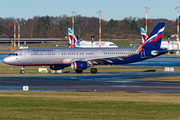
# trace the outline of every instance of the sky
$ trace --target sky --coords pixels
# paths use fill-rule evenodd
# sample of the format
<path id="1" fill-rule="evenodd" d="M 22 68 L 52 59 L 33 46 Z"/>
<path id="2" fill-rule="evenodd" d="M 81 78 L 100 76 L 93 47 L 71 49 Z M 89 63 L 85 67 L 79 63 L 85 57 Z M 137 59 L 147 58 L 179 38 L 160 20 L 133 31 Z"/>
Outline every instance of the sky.
<path id="1" fill-rule="evenodd" d="M 53 17 L 67 15 L 68 17 L 72 16 L 72 12 L 74 11 L 77 13 L 74 15 L 79 15 L 89 17 L 99 17 L 98 11 L 102 11 L 101 15 L 102 19 L 108 21 L 111 19 L 118 20 L 122 20 L 127 17 L 145 18 L 146 16 L 146 11 L 145 7 L 151 8 L 147 11 L 147 15 L 148 19 L 152 19 L 163 18 L 170 20 L 176 20 L 177 16 L 177 10 L 175 10 L 176 7 L 180 7 L 180 0 L 0 0 L 0 17 L 5 18 L 11 17 L 16 18 L 23 18 L 27 20 L 27 19 L 32 18 L 35 16 L 55 16 Z"/>

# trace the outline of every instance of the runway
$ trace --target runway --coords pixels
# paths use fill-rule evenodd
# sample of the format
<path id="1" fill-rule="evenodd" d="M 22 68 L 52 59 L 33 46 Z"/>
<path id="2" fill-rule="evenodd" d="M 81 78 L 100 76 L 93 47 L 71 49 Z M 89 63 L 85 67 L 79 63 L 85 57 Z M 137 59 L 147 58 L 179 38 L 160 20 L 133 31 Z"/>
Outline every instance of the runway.
<path id="1" fill-rule="evenodd" d="M 144 78 L 151 78 L 152 74 L 157 77 L 168 76 L 175 76 L 180 75 L 180 72 L 127 72 L 129 73 L 123 72 L 125 73 L 122 72 L 118 73 L 108 73 L 112 75 L 104 75 L 82 76 L 68 76 L 64 76 L 42 77 L 1 77 L 0 80 L 0 90 L 15 90 L 22 91 L 24 85 L 25 86 L 29 86 L 29 90 L 32 91 L 86 91 L 90 92 L 94 91 L 105 92 L 139 92 L 156 93 L 160 92 L 161 93 L 180 93 L 180 82 L 150 81 L 133 81 L 133 79 Z"/>

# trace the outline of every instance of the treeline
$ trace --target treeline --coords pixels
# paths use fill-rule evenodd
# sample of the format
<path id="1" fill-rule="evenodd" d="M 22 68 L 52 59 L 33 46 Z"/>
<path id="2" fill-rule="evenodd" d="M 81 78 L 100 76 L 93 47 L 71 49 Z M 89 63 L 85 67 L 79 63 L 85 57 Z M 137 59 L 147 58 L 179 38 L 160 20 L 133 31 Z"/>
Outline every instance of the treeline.
<path id="1" fill-rule="evenodd" d="M 21 29 L 20 27 L 21 34 L 21 38 L 63 38 L 68 35 L 67 30 L 67 28 L 72 27 L 72 18 L 65 15 L 57 17 L 44 16 L 42 17 L 36 16 L 31 19 L 26 20 L 22 18 L 21 19 L 7 18 L 0 18 L 0 38 L 10 38 L 14 33 L 14 21 L 20 21 Z M 127 39 L 127 38 L 136 39 L 141 38 L 140 33 L 140 27 L 146 28 L 145 27 L 145 18 L 136 18 L 128 17 L 130 18 L 125 18 L 122 20 L 114 20 L 112 19 L 108 21 L 102 20 L 102 38 L 106 39 L 110 38 L 110 39 L 114 38 Z M 90 39 L 90 36 L 93 35 L 95 36 L 95 39 L 98 39 L 99 29 L 99 18 L 91 17 L 83 17 L 79 15 L 75 17 L 75 35 L 80 37 L 84 39 Z M 151 32 L 158 22 L 165 22 L 166 24 L 166 28 L 164 34 L 164 36 L 168 36 L 172 33 L 176 33 L 176 21 L 173 21 L 165 19 L 148 19 L 148 34 Z"/>

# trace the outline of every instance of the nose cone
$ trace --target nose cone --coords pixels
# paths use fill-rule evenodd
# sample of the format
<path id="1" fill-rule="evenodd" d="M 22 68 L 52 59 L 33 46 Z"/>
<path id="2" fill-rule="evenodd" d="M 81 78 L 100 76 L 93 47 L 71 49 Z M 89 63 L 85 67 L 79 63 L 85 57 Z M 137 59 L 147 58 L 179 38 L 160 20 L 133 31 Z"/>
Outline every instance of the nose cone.
<path id="1" fill-rule="evenodd" d="M 11 64 L 12 61 L 11 58 L 7 57 L 6 56 L 3 60 L 4 63 L 7 64 Z"/>

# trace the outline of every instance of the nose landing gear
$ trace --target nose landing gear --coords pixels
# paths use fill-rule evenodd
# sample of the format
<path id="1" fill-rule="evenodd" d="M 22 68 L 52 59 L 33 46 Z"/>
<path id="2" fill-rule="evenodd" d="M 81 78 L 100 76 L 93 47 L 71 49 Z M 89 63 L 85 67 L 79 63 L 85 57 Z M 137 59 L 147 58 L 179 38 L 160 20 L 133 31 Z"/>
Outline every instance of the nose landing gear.
<path id="1" fill-rule="evenodd" d="M 21 69 L 20 73 L 23 74 L 25 73 L 24 68 L 26 66 L 22 66 Z"/>

